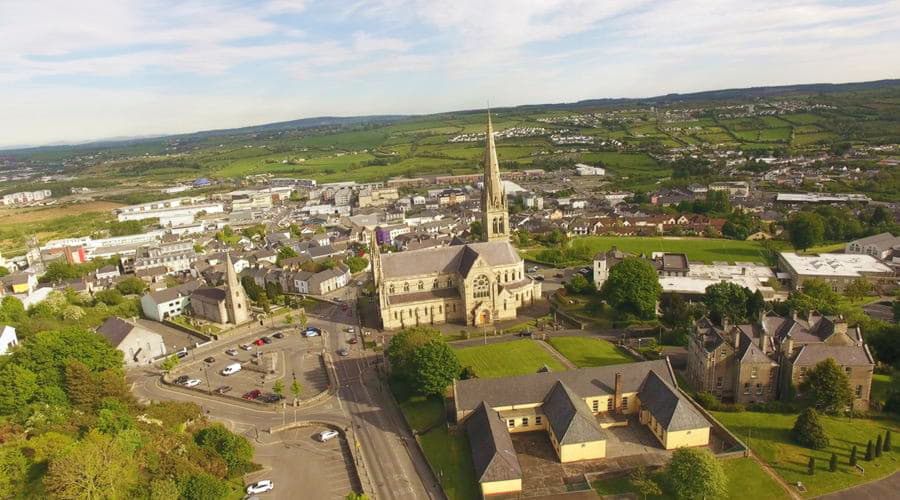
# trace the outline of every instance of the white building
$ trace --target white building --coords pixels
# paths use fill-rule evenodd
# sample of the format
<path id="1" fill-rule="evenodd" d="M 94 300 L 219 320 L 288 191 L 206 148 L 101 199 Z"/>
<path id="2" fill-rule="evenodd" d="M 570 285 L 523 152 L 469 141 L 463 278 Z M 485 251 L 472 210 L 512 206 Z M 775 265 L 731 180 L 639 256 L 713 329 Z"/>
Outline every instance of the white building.
<path id="1" fill-rule="evenodd" d="M 0 355 L 4 355 L 8 354 L 10 349 L 18 344 L 18 341 L 15 328 L 7 325 L 0 330 Z"/>
<path id="2" fill-rule="evenodd" d="M 124 353 L 124 362 L 126 366 L 133 366 L 149 364 L 158 358 L 165 356 L 166 352 L 165 342 L 162 336 L 130 321 L 123 320 L 117 317 L 110 317 L 102 325 L 97 328 L 96 332 L 102 336 L 115 348 Z"/>
<path id="3" fill-rule="evenodd" d="M 118 212 L 118 221 L 141 220 L 152 218 L 167 219 L 178 217 L 183 217 L 188 215 L 195 216 L 201 212 L 208 214 L 225 212 L 223 203 L 205 203 L 207 204 L 184 205 L 141 211 Z"/>
<path id="4" fill-rule="evenodd" d="M 148 318 L 157 321 L 162 321 L 174 317 L 182 315 L 186 307 L 190 305 L 190 296 L 193 291 L 201 287 L 200 281 L 193 281 L 182 285 L 145 294 L 141 299 L 141 305 L 144 315 Z"/>
<path id="5" fill-rule="evenodd" d="M 878 259 L 887 259 L 892 253 L 894 248 L 900 248 L 900 237 L 895 236 L 890 233 L 883 233 L 851 241 L 846 246 L 845 252 L 849 254 L 861 254 L 870 255 Z"/>
<path id="6" fill-rule="evenodd" d="M 36 190 L 38 191 L 22 192 L 18 192 L 5 195 L 0 198 L 0 203 L 6 206 L 9 206 L 34 202 L 43 200 L 52 196 L 51 190 Z"/>
<path id="7" fill-rule="evenodd" d="M 598 167 L 580 163 L 575 165 L 576 174 L 580 176 L 605 176 L 605 169 L 601 167 Z"/>
<path id="8" fill-rule="evenodd" d="M 789 274 L 795 289 L 802 289 L 804 282 L 813 279 L 820 279 L 829 283 L 834 291 L 842 292 L 848 284 L 859 278 L 865 278 L 878 288 L 893 286 L 897 282 L 890 268 L 871 255 L 855 254 L 835 254 L 801 255 L 791 252 L 781 252 L 779 256 L 779 268 Z"/>

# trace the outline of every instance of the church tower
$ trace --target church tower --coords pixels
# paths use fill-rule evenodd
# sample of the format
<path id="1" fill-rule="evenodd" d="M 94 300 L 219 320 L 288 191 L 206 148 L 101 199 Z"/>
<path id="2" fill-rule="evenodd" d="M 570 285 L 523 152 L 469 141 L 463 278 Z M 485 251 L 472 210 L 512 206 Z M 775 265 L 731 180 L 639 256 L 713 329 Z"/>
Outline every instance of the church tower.
<path id="1" fill-rule="evenodd" d="M 230 257 L 230 253 L 226 253 L 226 278 L 225 282 L 226 288 L 226 308 L 229 321 L 236 325 L 244 323 L 249 320 L 249 309 L 244 289 L 239 281 Z"/>
<path id="2" fill-rule="evenodd" d="M 484 177 L 482 196 L 482 225 L 484 237 L 484 241 L 508 241 L 510 232 L 506 193 L 500 177 L 498 160 L 496 152 L 490 113 L 489 111 L 485 143 L 485 149 L 483 161 Z"/>

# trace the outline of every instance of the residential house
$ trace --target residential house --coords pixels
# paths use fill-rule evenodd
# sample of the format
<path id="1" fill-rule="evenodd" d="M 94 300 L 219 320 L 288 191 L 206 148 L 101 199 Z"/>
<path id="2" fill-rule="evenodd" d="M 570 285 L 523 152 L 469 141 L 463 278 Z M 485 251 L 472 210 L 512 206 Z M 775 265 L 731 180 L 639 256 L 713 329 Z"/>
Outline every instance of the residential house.
<path id="1" fill-rule="evenodd" d="M 116 349 L 124 353 L 124 362 L 126 366 L 134 366 L 150 364 L 156 359 L 165 356 L 167 352 L 163 337 L 132 321 L 125 320 L 114 316 L 109 318 L 97 328 L 96 332 L 102 336 Z"/>

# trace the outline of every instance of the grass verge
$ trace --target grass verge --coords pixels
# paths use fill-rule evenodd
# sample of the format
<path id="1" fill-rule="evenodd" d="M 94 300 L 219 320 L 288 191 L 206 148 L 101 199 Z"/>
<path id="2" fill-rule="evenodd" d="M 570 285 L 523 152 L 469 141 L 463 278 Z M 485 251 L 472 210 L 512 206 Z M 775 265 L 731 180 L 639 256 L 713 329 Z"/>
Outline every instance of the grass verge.
<path id="1" fill-rule="evenodd" d="M 550 345 L 573 363 L 579 368 L 610 365 L 633 362 L 632 357 L 608 341 L 586 337 L 564 336 L 562 337 L 551 337 L 547 340 Z"/>
<path id="2" fill-rule="evenodd" d="M 549 366 L 553 371 L 562 371 L 566 368 L 549 353 L 535 342 L 525 339 L 460 349 L 455 351 L 461 365 L 473 368 L 479 378 L 492 378 L 527 374 L 536 372 L 545 365 Z"/>

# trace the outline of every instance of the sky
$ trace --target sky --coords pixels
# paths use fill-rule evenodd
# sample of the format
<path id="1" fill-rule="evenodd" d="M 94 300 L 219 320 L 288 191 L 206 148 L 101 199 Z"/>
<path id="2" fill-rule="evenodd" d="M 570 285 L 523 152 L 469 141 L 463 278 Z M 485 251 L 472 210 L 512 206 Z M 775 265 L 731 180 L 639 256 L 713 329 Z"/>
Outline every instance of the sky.
<path id="1" fill-rule="evenodd" d="M 864 81 L 900 77 L 900 1 L 726 0 L 649 1 L 645 0 L 175 0 L 0 0 L 0 147 L 47 144 L 236 127 L 324 115 L 418 114 L 495 106 L 564 102 L 607 97 L 643 97 L 670 93 L 782 84 Z"/>

